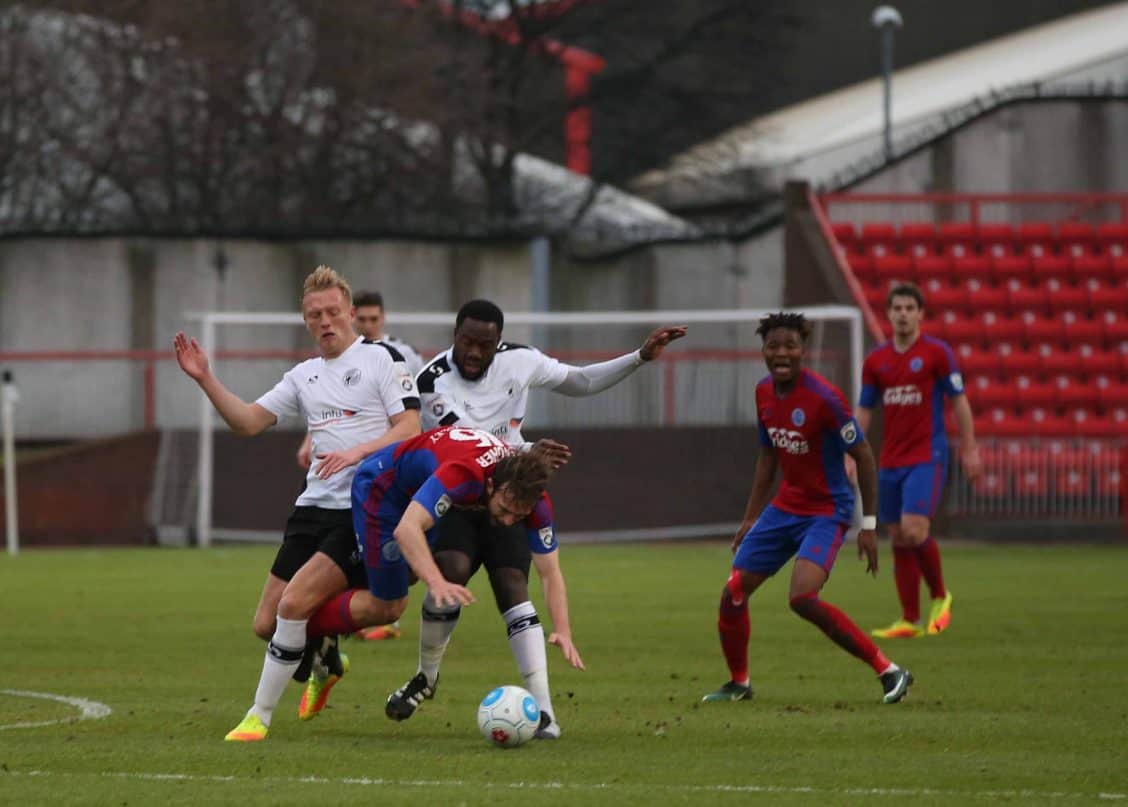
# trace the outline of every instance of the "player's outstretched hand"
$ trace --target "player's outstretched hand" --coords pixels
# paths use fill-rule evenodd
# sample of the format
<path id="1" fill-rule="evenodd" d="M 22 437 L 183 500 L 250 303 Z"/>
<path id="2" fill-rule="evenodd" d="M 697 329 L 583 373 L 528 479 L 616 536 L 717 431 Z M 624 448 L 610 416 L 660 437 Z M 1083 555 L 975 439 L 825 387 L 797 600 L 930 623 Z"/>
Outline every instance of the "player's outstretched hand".
<path id="1" fill-rule="evenodd" d="M 858 556 L 860 560 L 865 557 L 867 564 L 866 571 L 876 576 L 878 569 L 878 556 L 875 531 L 863 529 L 859 531 L 857 538 L 858 550 Z"/>
<path id="2" fill-rule="evenodd" d="M 439 608 L 454 606 L 470 605 L 475 602 L 474 594 L 465 587 L 444 579 L 429 588 L 430 594 Z"/>
<path id="3" fill-rule="evenodd" d="M 578 650 L 573 643 L 571 638 L 555 632 L 552 632 L 548 638 L 548 643 L 560 647 L 567 661 L 575 668 L 582 670 L 586 669 Z"/>
<path id="4" fill-rule="evenodd" d="M 176 358 L 181 369 L 190 377 L 198 382 L 207 375 L 209 365 L 209 359 L 195 338 L 190 339 L 182 332 L 177 332 L 173 341 Z"/>
<path id="5" fill-rule="evenodd" d="M 557 470 L 568 462 L 571 457 L 571 451 L 569 447 L 550 438 L 542 438 L 533 444 L 531 451 L 540 455 L 548 462 L 553 470 Z"/>
<path id="6" fill-rule="evenodd" d="M 973 443 L 963 448 L 961 452 L 961 460 L 968 480 L 973 483 L 977 481 L 981 474 L 982 467 L 981 460 L 977 445 Z"/>
<path id="7" fill-rule="evenodd" d="M 365 456 L 355 448 L 345 450 L 319 454 L 316 457 L 319 462 L 316 473 L 319 478 L 326 479 L 336 473 L 361 461 Z"/>
<path id="8" fill-rule="evenodd" d="M 653 331 L 646 340 L 640 350 L 640 355 L 643 360 L 648 362 L 658 358 L 666 347 L 673 341 L 683 337 L 687 334 L 688 326 L 664 326 Z"/>

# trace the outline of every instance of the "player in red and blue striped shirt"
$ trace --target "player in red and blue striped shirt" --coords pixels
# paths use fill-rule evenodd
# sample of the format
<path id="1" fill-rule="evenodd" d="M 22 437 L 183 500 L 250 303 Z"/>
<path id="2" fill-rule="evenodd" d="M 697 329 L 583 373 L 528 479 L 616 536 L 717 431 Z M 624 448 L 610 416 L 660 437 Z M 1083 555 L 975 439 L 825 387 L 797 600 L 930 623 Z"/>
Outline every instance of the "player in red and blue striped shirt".
<path id="1" fill-rule="evenodd" d="M 908 638 L 942 632 L 950 623 L 952 596 L 944 584 L 939 548 L 930 534 L 930 524 L 939 503 L 947 472 L 949 448 L 944 426 L 944 398 L 950 397 L 960 433 L 963 463 L 968 476 L 973 482 L 981 470 L 970 407 L 952 349 L 943 341 L 920 333 L 924 307 L 924 297 L 914 284 L 900 284 L 891 289 L 887 298 L 887 314 L 893 326 L 893 338 L 873 350 L 865 360 L 857 421 L 868 430 L 874 406 L 883 406 L 883 439 L 879 463 L 879 518 L 890 534 L 894 557 L 894 575 L 903 616 L 888 627 L 871 631 L 879 638 Z M 925 627 L 920 626 L 920 584 L 922 576 L 929 586 L 932 601 L 929 621 Z"/>
<path id="2" fill-rule="evenodd" d="M 763 357 L 770 373 L 755 389 L 761 448 L 742 527 L 733 541 L 734 560 L 731 574 L 721 595 L 718 623 L 721 644 L 732 678 L 718 690 L 705 696 L 704 701 L 738 701 L 752 698 L 747 662 L 750 625 L 747 598 L 794 556 L 789 596 L 792 610 L 818 627 L 835 643 L 870 666 L 881 680 L 885 704 L 902 700 L 912 682 L 912 674 L 892 663 L 845 613 L 819 598 L 852 519 L 855 494 L 845 471 L 845 454 L 856 460 L 865 513 L 873 513 L 876 496 L 876 472 L 873 454 L 842 393 L 827 380 L 802 366 L 810 327 L 803 315 L 779 313 L 762 318 L 758 331 L 763 340 Z M 876 516 L 866 515 L 858 536 L 858 555 L 867 557 L 867 572 L 877 573 Z M 777 495 L 768 503 L 777 470 L 782 470 L 783 480 Z"/>

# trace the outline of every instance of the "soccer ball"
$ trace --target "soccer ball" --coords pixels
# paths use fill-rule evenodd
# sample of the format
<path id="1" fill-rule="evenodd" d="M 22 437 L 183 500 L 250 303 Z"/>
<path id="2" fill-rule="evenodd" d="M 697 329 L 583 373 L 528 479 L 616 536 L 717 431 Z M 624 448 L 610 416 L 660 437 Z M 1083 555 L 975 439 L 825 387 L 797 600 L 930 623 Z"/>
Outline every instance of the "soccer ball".
<path id="1" fill-rule="evenodd" d="M 521 687 L 507 685 L 493 689 L 485 696 L 478 709 L 477 719 L 479 728 L 483 736 L 494 745 L 502 747 L 516 747 L 530 740 L 538 729 L 540 720 L 540 710 L 533 696 Z"/>

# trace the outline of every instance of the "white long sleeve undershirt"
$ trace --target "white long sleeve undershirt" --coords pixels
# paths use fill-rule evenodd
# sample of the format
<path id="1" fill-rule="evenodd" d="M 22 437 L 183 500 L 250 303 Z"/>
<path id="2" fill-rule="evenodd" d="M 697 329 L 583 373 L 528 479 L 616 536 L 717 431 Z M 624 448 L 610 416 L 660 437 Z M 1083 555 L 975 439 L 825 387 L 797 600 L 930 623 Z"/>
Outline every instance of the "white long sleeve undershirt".
<path id="1" fill-rule="evenodd" d="M 555 392 L 574 397 L 582 397 L 592 395 L 614 386 L 638 369 L 644 362 L 639 349 L 631 353 L 605 361 L 581 367 L 569 367 L 568 374 L 560 384 L 551 389 Z"/>

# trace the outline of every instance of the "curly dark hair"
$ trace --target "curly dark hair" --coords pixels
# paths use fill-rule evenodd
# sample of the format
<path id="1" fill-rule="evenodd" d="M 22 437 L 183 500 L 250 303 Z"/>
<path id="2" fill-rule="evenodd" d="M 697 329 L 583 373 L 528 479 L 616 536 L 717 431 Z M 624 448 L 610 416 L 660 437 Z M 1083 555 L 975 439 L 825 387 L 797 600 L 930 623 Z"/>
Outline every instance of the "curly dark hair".
<path id="1" fill-rule="evenodd" d="M 797 332 L 804 343 L 808 339 L 811 329 L 810 324 L 802 313 L 793 313 L 779 312 L 761 317 L 756 333 L 765 340 L 769 332 L 777 328 L 788 329 Z"/>
<path id="2" fill-rule="evenodd" d="M 551 474 L 551 467 L 543 454 L 536 451 L 512 453 L 498 462 L 492 475 L 495 490 L 506 488 L 516 504 L 526 506 L 535 503 L 545 491 Z"/>

